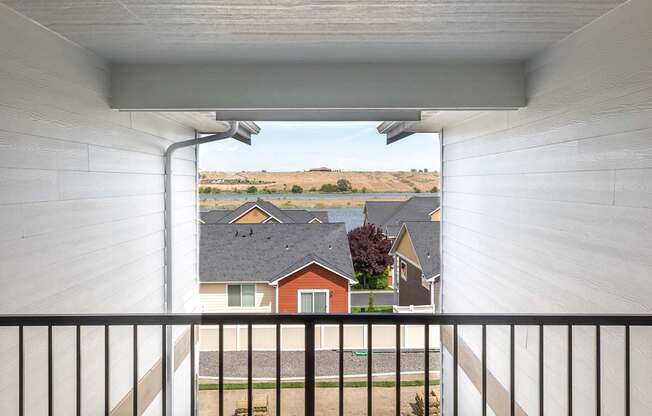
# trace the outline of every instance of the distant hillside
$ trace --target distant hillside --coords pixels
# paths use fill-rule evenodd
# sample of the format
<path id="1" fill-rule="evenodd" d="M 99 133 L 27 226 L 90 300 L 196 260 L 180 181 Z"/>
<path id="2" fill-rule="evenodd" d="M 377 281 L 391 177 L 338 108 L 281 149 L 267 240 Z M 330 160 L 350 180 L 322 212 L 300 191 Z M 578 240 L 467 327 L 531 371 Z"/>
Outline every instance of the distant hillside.
<path id="1" fill-rule="evenodd" d="M 334 184 L 340 179 L 346 179 L 351 182 L 352 188 L 359 191 L 366 190 L 366 192 L 414 192 L 415 188 L 424 192 L 430 191 L 434 186 L 439 187 L 439 174 L 435 172 L 346 172 L 334 171 L 330 172 L 322 171 L 298 172 L 228 172 L 202 171 L 200 175 L 200 184 L 204 187 L 211 187 L 223 192 L 238 190 L 242 191 L 253 185 L 260 190 L 268 190 L 276 192 L 289 192 L 294 185 L 298 185 L 306 192 L 319 189 L 323 184 Z"/>

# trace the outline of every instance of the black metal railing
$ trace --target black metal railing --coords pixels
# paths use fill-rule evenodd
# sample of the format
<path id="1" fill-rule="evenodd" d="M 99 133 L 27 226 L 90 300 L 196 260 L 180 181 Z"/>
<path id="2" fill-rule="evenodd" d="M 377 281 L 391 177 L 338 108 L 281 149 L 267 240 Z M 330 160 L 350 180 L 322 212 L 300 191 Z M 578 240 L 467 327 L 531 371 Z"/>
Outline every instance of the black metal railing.
<path id="1" fill-rule="evenodd" d="M 339 415 L 344 416 L 344 382 L 343 365 L 344 325 L 367 325 L 367 414 L 371 416 L 373 407 L 372 380 L 373 349 L 372 345 L 373 325 L 394 325 L 396 329 L 396 360 L 395 365 L 396 415 L 400 416 L 401 391 L 401 325 L 424 325 L 424 415 L 429 416 L 430 347 L 429 342 L 431 326 L 438 325 L 452 327 L 452 400 L 453 416 L 458 416 L 459 326 L 475 326 L 481 328 L 481 386 L 482 416 L 486 415 L 487 403 L 487 326 L 505 326 L 509 328 L 509 381 L 509 416 L 515 416 L 515 347 L 514 334 L 516 326 L 539 326 L 538 384 L 539 398 L 539 415 L 544 415 L 544 336 L 546 326 L 567 327 L 568 334 L 567 397 L 568 415 L 572 416 L 573 406 L 573 347 L 573 327 L 590 326 L 595 328 L 596 377 L 595 382 L 596 415 L 601 416 L 601 350 L 600 330 L 603 326 L 624 327 L 625 415 L 630 416 L 630 326 L 652 326 L 652 315 L 509 315 L 423 314 L 165 314 L 133 314 L 127 315 L 0 315 L 0 327 L 18 327 L 18 415 L 25 415 L 25 378 L 24 327 L 47 327 L 47 396 L 48 416 L 53 414 L 53 372 L 52 327 L 76 327 L 76 415 L 82 415 L 81 391 L 82 387 L 81 372 L 82 358 L 81 327 L 92 326 L 104 327 L 104 414 L 110 415 L 109 392 L 109 328 L 113 326 L 131 326 L 133 339 L 133 415 L 139 415 L 138 390 L 138 327 L 143 326 L 161 326 L 162 358 L 167 354 L 168 328 L 175 326 L 187 326 L 190 330 L 190 415 L 197 414 L 197 381 L 195 373 L 195 332 L 198 325 L 219 326 L 218 352 L 219 356 L 218 379 L 219 415 L 224 416 L 224 343 L 223 330 L 225 325 L 247 325 L 248 341 L 247 369 L 248 415 L 252 416 L 253 398 L 252 325 L 276 325 L 276 415 L 281 415 L 281 325 L 303 325 L 305 329 L 305 416 L 312 416 L 315 412 L 315 325 L 339 325 Z M 162 397 L 166 397 L 167 372 L 166 360 L 162 359 L 161 379 Z M 162 400 L 162 414 L 166 416 L 166 401 Z"/>

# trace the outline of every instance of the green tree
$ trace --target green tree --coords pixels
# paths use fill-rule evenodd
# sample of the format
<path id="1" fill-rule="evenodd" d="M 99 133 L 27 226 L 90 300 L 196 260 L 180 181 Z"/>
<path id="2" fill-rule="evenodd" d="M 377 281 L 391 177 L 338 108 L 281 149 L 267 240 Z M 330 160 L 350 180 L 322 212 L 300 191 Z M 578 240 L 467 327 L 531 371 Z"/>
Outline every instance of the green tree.
<path id="1" fill-rule="evenodd" d="M 338 180 L 336 184 L 337 190 L 339 192 L 347 192 L 352 190 L 352 187 L 351 182 L 346 179 L 343 178 Z"/>
<path id="2" fill-rule="evenodd" d="M 430 191 L 432 193 L 436 193 L 440 191 L 439 187 L 435 186 L 433 186 Z"/>
<path id="3" fill-rule="evenodd" d="M 337 192 L 338 190 L 337 186 L 332 184 L 323 184 L 320 188 L 319 190 L 320 192 L 329 193 Z"/>
<path id="4" fill-rule="evenodd" d="M 303 188 L 301 186 L 297 185 L 293 185 L 291 189 L 291 192 L 296 194 L 303 193 Z"/>
<path id="5" fill-rule="evenodd" d="M 253 186 L 251 186 L 247 188 L 246 192 L 250 194 L 256 194 L 258 191 L 257 187 Z"/>
<path id="6" fill-rule="evenodd" d="M 414 193 L 421 193 L 421 190 L 417 187 L 413 187 Z"/>

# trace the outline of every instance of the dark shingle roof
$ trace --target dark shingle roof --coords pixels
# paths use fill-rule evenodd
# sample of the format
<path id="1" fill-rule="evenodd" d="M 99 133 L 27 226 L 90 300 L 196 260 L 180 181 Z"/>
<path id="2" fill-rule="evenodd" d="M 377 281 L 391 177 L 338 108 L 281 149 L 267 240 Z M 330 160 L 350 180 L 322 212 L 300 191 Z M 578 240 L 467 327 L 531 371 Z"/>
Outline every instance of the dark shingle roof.
<path id="1" fill-rule="evenodd" d="M 206 212 L 201 214 L 201 218 L 204 223 L 229 223 L 237 219 L 251 209 L 256 206 L 275 218 L 282 223 L 308 223 L 316 217 L 323 223 L 328 222 L 328 213 L 325 211 L 311 211 L 300 209 L 281 209 L 270 202 L 260 199 L 248 202 L 233 210 L 215 210 Z"/>
<path id="2" fill-rule="evenodd" d="M 325 266 L 355 281 L 355 277 L 344 223 L 317 224 L 290 223 L 281 225 L 275 224 L 205 224 L 200 227 L 200 260 L 199 269 L 200 281 L 205 282 L 234 281 L 271 281 L 316 259 Z"/>
<path id="3" fill-rule="evenodd" d="M 226 216 L 232 210 L 216 209 L 211 211 L 201 212 L 200 214 L 200 218 L 203 223 L 207 224 L 220 222 L 220 220 Z"/>
<path id="4" fill-rule="evenodd" d="M 309 211 L 312 216 L 318 219 L 323 223 L 327 223 L 329 222 L 329 218 L 328 211 L 316 211 L 313 210 Z"/>
<path id="5" fill-rule="evenodd" d="M 429 279 L 440 274 L 440 222 L 430 221 L 420 221 L 416 222 L 405 222 L 404 224 L 414 248 L 420 265 L 425 278 Z"/>
<path id="6" fill-rule="evenodd" d="M 430 221 L 429 214 L 440 205 L 440 197 L 423 197 L 415 196 L 403 202 L 377 201 L 370 201 L 365 204 L 366 218 L 366 222 L 373 224 L 380 228 L 383 232 L 389 236 L 396 236 L 400 229 L 402 223 L 408 221 Z"/>

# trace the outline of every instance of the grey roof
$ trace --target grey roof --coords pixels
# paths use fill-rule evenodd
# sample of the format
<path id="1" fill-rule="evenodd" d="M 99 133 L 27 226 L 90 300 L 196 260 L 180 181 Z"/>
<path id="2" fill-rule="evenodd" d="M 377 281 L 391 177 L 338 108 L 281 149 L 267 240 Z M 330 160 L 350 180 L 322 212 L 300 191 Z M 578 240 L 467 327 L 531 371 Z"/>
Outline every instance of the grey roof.
<path id="1" fill-rule="evenodd" d="M 215 210 L 202 213 L 201 218 L 206 223 L 229 223 L 241 216 L 249 210 L 256 206 L 268 213 L 282 223 L 308 223 L 316 217 L 323 223 L 328 222 L 328 213 L 325 211 L 310 211 L 302 209 L 281 209 L 272 203 L 259 198 L 255 201 L 247 202 L 233 210 Z"/>
<path id="2" fill-rule="evenodd" d="M 215 209 L 208 211 L 204 212 L 200 212 L 200 218 L 203 223 L 215 223 L 220 222 L 220 220 L 226 216 L 232 210 L 220 209 Z"/>
<path id="3" fill-rule="evenodd" d="M 276 224 L 219 224 L 205 224 L 200 227 L 200 256 L 199 273 L 201 282 L 240 281 L 272 281 L 316 259 L 325 266 L 355 281 L 355 279 L 345 226 L 341 223 L 311 224 L 300 223 Z"/>
<path id="4" fill-rule="evenodd" d="M 432 221 L 417 221 L 413 222 L 406 222 L 404 223 L 414 248 L 420 265 L 425 278 L 431 278 L 440 274 L 440 222 Z"/>
<path id="5" fill-rule="evenodd" d="M 310 213 L 314 217 L 318 219 L 323 223 L 327 223 L 329 222 L 329 218 L 328 211 L 317 211 L 311 210 Z"/>
<path id="6" fill-rule="evenodd" d="M 400 229 L 402 223 L 408 221 L 430 221 L 429 214 L 434 210 L 440 206 L 440 197 L 423 197 L 415 196 L 403 202 L 389 201 L 370 201 L 365 204 L 366 222 L 373 224 L 380 228 L 383 232 L 389 236 L 396 236 Z"/>
<path id="7" fill-rule="evenodd" d="M 219 221 L 223 223 L 228 223 L 238 218 L 251 209 L 256 206 L 272 216 L 282 223 L 291 222 L 296 222 L 291 217 L 287 215 L 280 209 L 273 204 L 259 198 L 255 201 L 247 202 L 232 211 Z"/>

